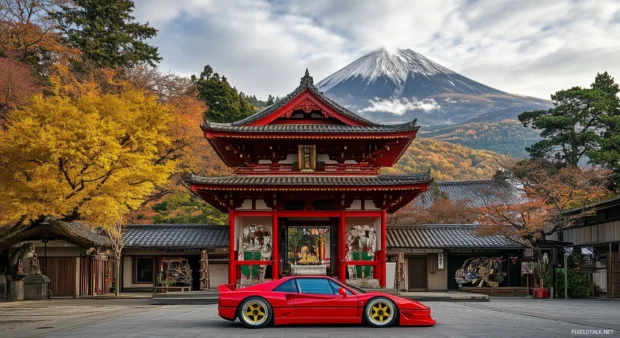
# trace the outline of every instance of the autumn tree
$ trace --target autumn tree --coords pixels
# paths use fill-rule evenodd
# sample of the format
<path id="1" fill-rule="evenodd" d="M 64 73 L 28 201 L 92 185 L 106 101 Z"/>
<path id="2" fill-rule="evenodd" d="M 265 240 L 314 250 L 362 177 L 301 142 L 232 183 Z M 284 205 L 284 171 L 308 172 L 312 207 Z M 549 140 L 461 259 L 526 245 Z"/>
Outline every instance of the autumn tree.
<path id="1" fill-rule="evenodd" d="M 27 97 L 37 92 L 38 88 L 36 80 L 31 71 L 27 66 L 19 62 L 13 58 L 0 58 L 0 128 L 6 119 L 9 111 L 18 107 L 25 103 Z"/>
<path id="2" fill-rule="evenodd" d="M 194 195 L 181 177 L 181 173 L 191 173 L 209 176 L 231 174 L 230 170 L 220 159 L 206 140 L 200 126 L 204 121 L 204 113 L 208 108 L 203 101 L 197 99 L 197 92 L 194 84 L 191 80 L 169 72 L 161 72 L 151 67 L 142 65 L 123 70 L 119 73 L 121 78 L 130 82 L 133 86 L 149 91 L 157 96 L 158 100 L 170 107 L 173 118 L 168 132 L 171 142 L 164 155 L 175 160 L 177 164 L 177 169 L 166 183 L 157 187 L 145 200 L 144 206 L 129 216 L 132 223 L 199 223 L 222 224 L 227 221 L 226 216 Z"/>
<path id="3" fill-rule="evenodd" d="M 20 225 L 36 222 L 44 216 L 66 221 L 81 220 L 99 226 L 110 226 L 128 211 L 137 208 L 156 187 L 165 183 L 176 168 L 176 160 L 169 158 L 162 159 L 162 155 L 171 143 L 169 132 L 172 116 L 170 108 L 143 91 L 128 88 L 118 93 L 106 93 L 90 82 L 77 87 L 82 91 L 80 95 L 36 95 L 23 108 L 13 111 L 8 118 L 6 131 L 0 133 L 0 204 L 5 212 L 0 215 L 0 222 Z M 55 88 L 55 93 L 63 93 L 67 91 Z"/>
<path id="4" fill-rule="evenodd" d="M 120 276 L 121 276 L 120 271 L 122 255 L 122 250 L 124 249 L 125 243 L 123 237 L 123 218 L 121 217 L 118 221 L 109 226 L 105 229 L 105 233 L 110 241 L 113 249 L 116 261 L 115 268 L 115 272 L 114 276 L 116 276 L 115 291 L 115 295 L 118 297 L 120 294 L 121 283 Z"/>
<path id="5" fill-rule="evenodd" d="M 47 15 L 52 9 L 67 2 L 66 0 L 0 0 L 0 57 L 12 57 L 30 66 L 39 75 L 44 77 L 50 74 L 52 67 L 60 60 L 72 60 L 79 59 L 81 53 L 77 49 L 62 43 L 60 35 L 56 29 L 56 23 Z"/>
<path id="6" fill-rule="evenodd" d="M 495 186 L 488 191 L 480 192 L 478 198 L 484 201 L 485 206 L 472 210 L 478 217 L 480 224 L 477 228 L 478 235 L 500 235 L 510 240 L 520 241 L 533 248 L 536 261 L 540 262 L 542 258 L 540 243 L 547 236 L 562 228 L 574 225 L 589 212 L 584 209 L 576 213 L 567 213 L 567 211 L 586 206 L 609 197 L 610 192 L 606 187 L 610 174 L 608 170 L 593 167 L 581 168 L 574 166 L 559 166 L 555 163 L 540 160 L 538 161 L 523 161 L 507 163 L 503 169 L 497 173 Z"/>
<path id="7" fill-rule="evenodd" d="M 428 207 L 420 203 L 413 202 L 404 207 L 399 210 L 388 219 L 390 226 L 425 224 L 472 224 L 477 221 L 477 217 L 470 209 L 466 200 L 453 201 L 446 199 L 439 199 L 432 202 Z"/>
<path id="8" fill-rule="evenodd" d="M 157 47 L 149 45 L 144 41 L 156 36 L 157 30 L 149 25 L 136 22 L 132 14 L 134 7 L 133 0 L 74 0 L 66 4 L 62 4 L 50 15 L 57 21 L 64 38 L 68 45 L 80 50 L 83 55 L 83 60 L 99 68 L 129 67 L 143 63 L 153 66 L 161 60 Z"/>

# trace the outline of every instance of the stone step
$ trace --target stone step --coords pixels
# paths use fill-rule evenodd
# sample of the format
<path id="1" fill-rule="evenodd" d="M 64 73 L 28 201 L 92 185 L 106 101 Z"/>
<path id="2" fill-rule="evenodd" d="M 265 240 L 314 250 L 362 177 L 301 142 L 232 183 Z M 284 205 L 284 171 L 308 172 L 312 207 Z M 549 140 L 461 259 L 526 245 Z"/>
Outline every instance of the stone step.
<path id="1" fill-rule="evenodd" d="M 185 298 L 189 299 L 198 298 L 213 298 L 217 299 L 219 294 L 216 290 L 214 291 L 200 291 L 180 292 L 154 293 L 152 296 L 153 299 L 168 299 Z"/>
<path id="2" fill-rule="evenodd" d="M 214 297 L 210 297 L 178 298 L 153 298 L 151 302 L 152 305 L 209 305 L 218 303 L 218 296 Z"/>

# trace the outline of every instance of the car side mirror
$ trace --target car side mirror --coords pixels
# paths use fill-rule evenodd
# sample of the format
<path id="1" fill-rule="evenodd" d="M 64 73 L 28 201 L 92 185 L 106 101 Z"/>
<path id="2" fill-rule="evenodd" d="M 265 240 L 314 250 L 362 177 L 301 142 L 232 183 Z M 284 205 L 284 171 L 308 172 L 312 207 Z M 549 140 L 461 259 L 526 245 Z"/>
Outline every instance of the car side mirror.
<path id="1" fill-rule="evenodd" d="M 343 288 L 338 288 L 338 294 L 344 297 L 346 297 L 347 294 L 345 289 Z"/>

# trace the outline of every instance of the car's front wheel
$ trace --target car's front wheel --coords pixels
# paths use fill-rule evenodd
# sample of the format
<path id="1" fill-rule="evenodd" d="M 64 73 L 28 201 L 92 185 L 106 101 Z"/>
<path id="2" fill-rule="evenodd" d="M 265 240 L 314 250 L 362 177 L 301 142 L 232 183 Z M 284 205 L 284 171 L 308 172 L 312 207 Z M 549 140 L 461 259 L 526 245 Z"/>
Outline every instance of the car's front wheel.
<path id="1" fill-rule="evenodd" d="M 374 298 L 367 303 L 364 312 L 364 318 L 366 322 L 371 326 L 376 327 L 387 327 L 392 325 L 396 322 L 397 316 L 397 309 L 394 303 L 390 300 L 384 297 L 377 297 L 379 298 Z"/>
<path id="2" fill-rule="evenodd" d="M 252 328 L 262 328 L 266 326 L 271 322 L 272 316 L 272 309 L 268 302 L 264 298 L 258 297 L 251 297 L 244 300 L 240 305 L 238 309 L 238 316 L 241 322 L 245 327 Z"/>

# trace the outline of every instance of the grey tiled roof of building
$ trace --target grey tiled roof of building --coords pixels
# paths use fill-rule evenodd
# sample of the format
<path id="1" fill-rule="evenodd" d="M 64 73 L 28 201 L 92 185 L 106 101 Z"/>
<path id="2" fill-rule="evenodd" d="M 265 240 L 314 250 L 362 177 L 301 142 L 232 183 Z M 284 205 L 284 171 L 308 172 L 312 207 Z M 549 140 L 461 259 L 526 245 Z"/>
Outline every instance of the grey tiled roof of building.
<path id="1" fill-rule="evenodd" d="M 421 194 L 415 201 L 419 206 L 428 207 L 432 204 L 435 199 L 447 198 L 453 202 L 462 201 L 466 201 L 469 207 L 477 208 L 485 206 L 491 201 L 497 198 L 491 194 L 496 189 L 498 189 L 498 183 L 492 180 L 473 180 L 469 181 L 454 181 L 434 182 L 427 191 Z M 515 203 L 518 198 L 518 192 L 515 188 Z M 501 203 L 499 200 L 496 202 Z"/>
<path id="2" fill-rule="evenodd" d="M 0 248 L 8 247 L 18 242 L 23 240 L 34 233 L 43 232 L 64 238 L 85 248 L 92 247 L 108 247 L 112 245 L 107 236 L 101 234 L 85 224 L 74 222 L 68 222 L 56 220 L 49 220 L 45 223 L 39 223 L 33 224 L 23 227 L 5 227 L 0 234 Z"/>
<path id="3" fill-rule="evenodd" d="M 229 247 L 229 232 L 227 226 L 217 225 L 185 224 L 155 224 L 153 225 L 125 225 L 123 233 L 123 238 L 125 242 L 125 248 L 160 248 L 183 249 L 199 249 L 225 247 Z"/>
<path id="4" fill-rule="evenodd" d="M 393 248 L 521 248 L 524 246 L 516 242 L 511 241 L 501 236 L 475 236 L 474 231 L 476 225 L 439 225 L 421 225 L 390 227 L 387 228 L 387 246 Z"/>
<path id="5" fill-rule="evenodd" d="M 389 133 L 403 131 L 416 131 L 420 128 L 413 122 L 394 125 L 368 126 L 355 126 L 341 125 L 319 124 L 289 124 L 273 125 L 251 126 L 238 126 L 228 123 L 219 123 L 205 122 L 205 128 L 214 131 L 230 131 L 250 133 L 294 133 L 298 134 L 309 133 L 337 133 L 341 134 L 370 133 Z"/>
<path id="6" fill-rule="evenodd" d="M 195 184 L 224 185 L 235 185 L 242 186 L 246 185 L 263 186 L 366 186 L 392 186 L 416 184 L 427 183 L 432 181 L 432 176 L 428 173 L 423 173 L 407 175 L 390 175 L 368 176 L 329 176 L 315 175 L 293 176 L 247 176 L 247 175 L 216 177 L 204 177 L 192 175 L 186 180 L 190 183 Z"/>
<path id="7" fill-rule="evenodd" d="M 157 224 L 153 225 L 128 225 L 124 227 L 125 248 L 151 248 L 174 249 L 200 249 L 222 247 L 228 247 L 229 235 L 228 226 L 216 225 L 184 224 Z M 387 246 L 391 248 L 517 248 L 524 247 L 518 243 L 510 241 L 500 236 L 478 236 L 474 234 L 475 225 L 415 225 L 409 226 L 387 227 Z"/>

